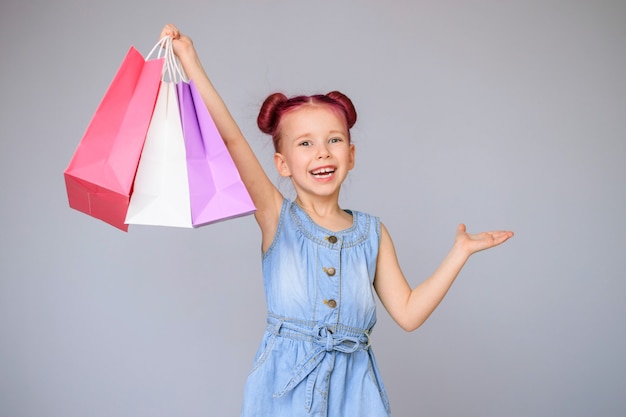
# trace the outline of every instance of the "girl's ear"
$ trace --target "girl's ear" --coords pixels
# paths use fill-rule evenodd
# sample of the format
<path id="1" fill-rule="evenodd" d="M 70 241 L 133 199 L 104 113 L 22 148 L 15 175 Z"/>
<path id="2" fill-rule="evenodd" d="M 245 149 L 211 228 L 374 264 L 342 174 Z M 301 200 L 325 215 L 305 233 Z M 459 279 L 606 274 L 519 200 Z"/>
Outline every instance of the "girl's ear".
<path id="1" fill-rule="evenodd" d="M 274 156 L 274 162 L 276 167 L 279 174 L 284 177 L 288 177 L 292 175 L 291 174 L 289 168 L 283 155 L 279 153 L 275 153 Z"/>
<path id="2" fill-rule="evenodd" d="M 349 170 L 351 170 L 354 168 L 355 164 L 355 145 L 351 143 L 350 146 L 350 155 Z"/>

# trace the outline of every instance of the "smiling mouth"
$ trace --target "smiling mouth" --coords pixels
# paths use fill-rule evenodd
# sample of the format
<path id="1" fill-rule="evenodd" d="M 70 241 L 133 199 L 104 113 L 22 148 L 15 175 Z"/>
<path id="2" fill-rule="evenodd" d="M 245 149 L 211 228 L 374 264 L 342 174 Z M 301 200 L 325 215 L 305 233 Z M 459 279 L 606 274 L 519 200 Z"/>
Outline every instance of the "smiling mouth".
<path id="1" fill-rule="evenodd" d="M 326 167 L 322 168 L 311 171 L 311 173 L 314 177 L 322 179 L 331 177 L 334 173 L 336 169 L 329 167 Z"/>

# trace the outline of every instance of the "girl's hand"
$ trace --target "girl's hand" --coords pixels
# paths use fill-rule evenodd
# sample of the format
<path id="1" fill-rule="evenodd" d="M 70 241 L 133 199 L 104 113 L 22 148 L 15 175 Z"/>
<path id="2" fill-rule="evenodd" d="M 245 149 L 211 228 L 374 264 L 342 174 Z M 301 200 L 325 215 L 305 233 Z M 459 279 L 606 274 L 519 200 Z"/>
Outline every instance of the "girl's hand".
<path id="1" fill-rule="evenodd" d="M 173 39 L 179 39 L 180 35 L 180 32 L 176 26 L 172 24 L 166 24 L 163 28 L 160 37 L 160 39 L 166 36 L 170 36 Z"/>
<path id="2" fill-rule="evenodd" d="M 456 233 L 455 246 L 457 246 L 469 255 L 487 249 L 494 247 L 503 243 L 515 234 L 511 231 L 496 231 L 484 232 L 476 234 L 470 234 L 466 232 L 466 227 L 464 224 L 460 224 L 457 229 Z"/>
<path id="3" fill-rule="evenodd" d="M 173 41 L 172 45 L 173 45 L 174 52 L 181 60 L 185 57 L 195 52 L 191 38 L 181 33 L 175 25 L 171 24 L 168 24 L 163 27 L 159 40 L 166 36 L 171 37 Z"/>

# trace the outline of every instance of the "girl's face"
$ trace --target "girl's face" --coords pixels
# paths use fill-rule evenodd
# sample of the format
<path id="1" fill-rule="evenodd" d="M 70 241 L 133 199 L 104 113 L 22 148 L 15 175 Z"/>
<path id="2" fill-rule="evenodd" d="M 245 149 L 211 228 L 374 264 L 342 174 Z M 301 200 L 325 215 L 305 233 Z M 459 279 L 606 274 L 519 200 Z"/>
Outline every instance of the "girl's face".
<path id="1" fill-rule="evenodd" d="M 348 173 L 354 166 L 354 160 L 355 150 L 354 145 L 350 144 L 346 122 L 327 106 L 321 105 L 305 105 L 284 115 L 280 123 L 280 152 L 276 153 L 274 159 L 277 168 L 281 176 L 290 177 L 299 196 L 303 193 L 322 196 L 338 195 L 339 189 Z"/>

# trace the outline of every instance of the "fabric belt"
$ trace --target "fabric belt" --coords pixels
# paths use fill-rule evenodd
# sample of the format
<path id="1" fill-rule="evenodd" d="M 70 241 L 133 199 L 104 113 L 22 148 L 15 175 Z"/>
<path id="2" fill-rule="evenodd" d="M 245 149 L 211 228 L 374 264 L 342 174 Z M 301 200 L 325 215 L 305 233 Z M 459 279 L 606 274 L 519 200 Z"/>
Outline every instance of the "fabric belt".
<path id="1" fill-rule="evenodd" d="M 340 325 L 333 326 L 311 322 L 289 319 L 269 315 L 267 320 L 268 324 L 267 330 L 277 336 L 312 342 L 314 346 L 311 352 L 296 365 L 291 372 L 289 378 L 281 390 L 275 393 L 273 397 L 281 397 L 301 383 L 304 379 L 308 379 L 307 384 L 305 406 L 310 409 L 319 366 L 327 354 L 333 351 L 351 354 L 359 350 L 368 350 L 370 346 L 370 330 L 361 329 Z"/>

